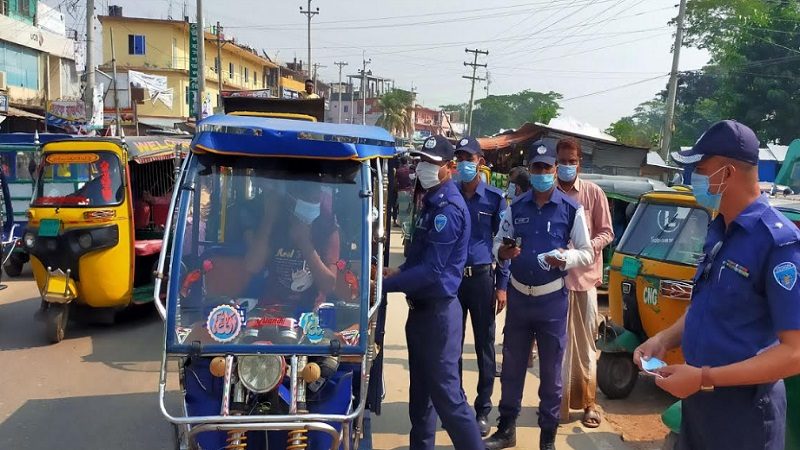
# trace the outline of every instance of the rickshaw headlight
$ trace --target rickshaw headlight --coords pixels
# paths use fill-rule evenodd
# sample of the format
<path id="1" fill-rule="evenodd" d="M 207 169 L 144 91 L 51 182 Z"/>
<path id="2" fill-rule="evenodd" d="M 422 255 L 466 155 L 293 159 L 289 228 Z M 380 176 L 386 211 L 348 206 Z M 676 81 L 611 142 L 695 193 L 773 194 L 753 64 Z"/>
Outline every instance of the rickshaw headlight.
<path id="1" fill-rule="evenodd" d="M 255 393 L 266 393 L 272 391 L 281 381 L 285 372 L 285 361 L 283 357 L 279 355 L 253 355 L 249 356 L 243 356 L 238 358 L 238 374 L 241 381 L 248 390 Z"/>
<path id="2" fill-rule="evenodd" d="M 31 249 L 34 247 L 35 243 L 35 237 L 33 233 L 31 232 L 26 232 L 24 236 L 24 243 L 27 248 Z"/>
<path id="3" fill-rule="evenodd" d="M 87 233 L 84 233 L 79 236 L 78 240 L 79 246 L 83 249 L 87 249 L 91 248 L 92 244 L 93 243 L 91 234 Z"/>

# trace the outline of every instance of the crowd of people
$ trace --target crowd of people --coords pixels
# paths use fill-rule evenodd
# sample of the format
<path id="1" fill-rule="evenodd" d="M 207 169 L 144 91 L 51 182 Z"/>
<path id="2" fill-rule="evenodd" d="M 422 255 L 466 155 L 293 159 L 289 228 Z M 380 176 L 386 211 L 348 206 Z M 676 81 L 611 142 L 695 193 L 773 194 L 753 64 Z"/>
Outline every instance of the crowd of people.
<path id="1" fill-rule="evenodd" d="M 409 354 L 411 450 L 434 449 L 437 414 L 457 450 L 514 448 L 526 373 L 535 342 L 539 357 L 539 449 L 554 449 L 557 429 L 573 409 L 582 411 L 582 425 L 596 429 L 602 420 L 595 406 L 598 314 L 596 288 L 602 281 L 602 249 L 615 239 L 608 202 L 599 186 L 580 177 L 582 157 L 580 141 L 570 138 L 535 142 L 528 151 L 527 166 L 512 169 L 506 192 L 486 184 L 478 174 L 485 160 L 477 139 L 465 138 L 454 147 L 445 137 L 431 136 L 413 154 L 420 158 L 415 175 L 425 193 L 403 265 L 385 271 L 384 292 L 404 292 L 409 309 L 406 333 Z M 782 379 L 800 372 L 800 283 L 796 283 L 800 252 L 800 231 L 760 196 L 757 167 L 759 143 L 750 129 L 731 120 L 714 125 L 691 149 L 676 158 L 696 168 L 691 183 L 699 204 L 718 214 L 710 227 L 690 309 L 676 324 L 645 342 L 634 354 L 635 364 L 663 357 L 668 350 L 682 345 L 687 364 L 667 366 L 657 371 L 659 386 L 684 401 L 680 449 L 783 448 L 786 402 Z M 464 335 L 467 316 L 472 324 L 479 375 L 472 409 L 468 402 L 461 378 Z M 507 309 L 503 333 L 498 425 L 492 435 L 489 420 L 495 373 L 495 316 Z"/>

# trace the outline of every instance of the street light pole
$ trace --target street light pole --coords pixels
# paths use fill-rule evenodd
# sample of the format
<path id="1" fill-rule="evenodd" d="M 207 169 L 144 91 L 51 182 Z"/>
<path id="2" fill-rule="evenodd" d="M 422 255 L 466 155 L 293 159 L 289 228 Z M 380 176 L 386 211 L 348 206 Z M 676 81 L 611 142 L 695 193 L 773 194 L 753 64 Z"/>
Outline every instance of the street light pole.
<path id="1" fill-rule="evenodd" d="M 311 8 L 311 4 L 312 0 L 307 0 L 307 8 L 305 11 L 301 5 L 300 9 L 300 13 L 307 16 L 308 53 L 308 59 L 307 63 L 308 71 L 308 76 L 312 78 L 312 52 L 311 29 L 311 23 L 313 16 L 318 15 L 319 13 L 319 7 L 312 11 Z"/>
<path id="2" fill-rule="evenodd" d="M 669 162 L 669 153 L 672 137 L 672 131 L 677 93 L 678 76 L 680 53 L 683 41 L 684 23 L 686 8 L 686 0 L 681 0 L 677 20 L 677 27 L 674 46 L 672 67 L 670 77 L 669 87 L 661 149 L 661 153 L 664 161 Z"/>
<path id="3" fill-rule="evenodd" d="M 222 29 L 218 20 L 216 26 L 217 50 L 217 62 L 218 88 L 218 99 L 217 106 L 221 111 L 222 105 L 223 79 L 222 70 Z"/>
<path id="4" fill-rule="evenodd" d="M 338 119 L 337 123 L 342 123 L 342 73 L 343 67 L 349 64 L 346 62 L 337 62 L 333 63 L 339 68 L 338 93 Z"/>
<path id="5" fill-rule="evenodd" d="M 85 112 L 88 124 L 93 120 L 94 93 L 96 81 L 95 73 L 94 50 L 94 0 L 87 0 L 86 5 L 86 44 L 85 73 L 86 84 L 84 92 Z M 49 97 L 47 100 L 51 100 Z"/>
<path id="6" fill-rule="evenodd" d="M 362 63 L 363 63 L 361 72 L 362 76 L 361 90 L 362 100 L 362 125 L 366 125 L 366 93 L 367 75 L 366 66 L 371 63 L 371 59 L 367 60 L 365 57 L 365 51 L 362 57 Z"/>

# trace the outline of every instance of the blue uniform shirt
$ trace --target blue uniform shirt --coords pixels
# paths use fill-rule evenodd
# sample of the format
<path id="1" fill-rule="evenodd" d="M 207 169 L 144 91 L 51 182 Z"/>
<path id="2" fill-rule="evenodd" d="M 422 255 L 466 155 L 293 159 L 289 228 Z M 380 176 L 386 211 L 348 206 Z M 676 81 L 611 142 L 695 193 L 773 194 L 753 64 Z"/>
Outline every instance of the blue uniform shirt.
<path id="1" fill-rule="evenodd" d="M 704 248 L 705 255 L 698 268 L 690 307 L 686 316 L 682 344 L 683 353 L 688 364 L 694 366 L 722 366 L 746 360 L 777 343 L 777 332 L 800 329 L 800 284 L 797 271 L 800 266 L 800 230 L 783 215 L 769 205 L 767 198 L 762 196 L 746 208 L 730 225 L 727 231 L 722 217 L 718 216 L 710 225 Z"/>
<path id="2" fill-rule="evenodd" d="M 449 180 L 441 184 L 439 188 L 425 194 L 405 263 L 400 266 L 400 273 L 385 280 L 383 287 L 386 292 L 403 292 L 410 298 L 417 301 L 423 300 L 456 297 L 461 281 L 466 261 L 471 227 L 468 211 L 461 193 L 453 181 Z"/>
<path id="3" fill-rule="evenodd" d="M 481 181 L 478 185 L 474 194 L 470 199 L 464 198 L 469 214 L 471 225 L 466 266 L 471 266 L 491 264 L 494 259 L 492 250 L 494 237 L 498 231 L 502 217 L 507 205 L 504 192 Z M 507 264 L 500 264 L 497 268 L 495 279 L 495 288 L 505 290 L 508 282 L 509 275 Z M 459 185 L 463 194 L 463 185 Z"/>
<path id="4" fill-rule="evenodd" d="M 548 202 L 540 208 L 536 203 L 533 191 L 529 191 L 518 197 L 513 201 L 509 210 L 504 215 L 499 232 L 495 238 L 494 250 L 496 255 L 504 236 L 520 240 L 521 255 L 511 261 L 510 269 L 512 277 L 519 282 L 531 286 L 538 286 L 547 284 L 565 276 L 566 272 L 556 268 L 546 270 L 539 265 L 538 255 L 557 249 L 565 249 L 564 255 L 566 259 L 565 270 L 578 266 L 590 265 L 594 258 L 594 251 L 591 245 L 584 210 L 580 204 L 558 189 L 554 189 Z M 567 249 L 570 243 L 573 248 Z"/>

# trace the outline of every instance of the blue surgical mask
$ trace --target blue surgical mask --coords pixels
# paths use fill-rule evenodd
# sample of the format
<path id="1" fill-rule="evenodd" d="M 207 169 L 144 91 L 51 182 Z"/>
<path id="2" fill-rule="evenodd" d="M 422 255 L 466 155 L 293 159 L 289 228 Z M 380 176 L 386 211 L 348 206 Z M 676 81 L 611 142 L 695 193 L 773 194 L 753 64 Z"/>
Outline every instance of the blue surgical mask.
<path id="1" fill-rule="evenodd" d="M 697 203 L 706 208 L 713 211 L 718 211 L 722 196 L 722 192 L 714 194 L 710 193 L 710 177 L 724 169 L 724 167 L 708 176 L 694 172 L 691 176 L 691 186 Z"/>
<path id="2" fill-rule="evenodd" d="M 557 170 L 559 180 L 566 182 L 571 182 L 576 179 L 578 166 L 576 165 L 558 165 Z"/>
<path id="3" fill-rule="evenodd" d="M 510 182 L 507 189 L 506 193 L 506 197 L 510 200 L 514 199 L 516 195 L 516 187 L 515 183 L 511 182 Z"/>
<path id="4" fill-rule="evenodd" d="M 320 214 L 320 203 L 312 203 L 301 200 L 300 199 L 296 199 L 294 214 L 300 221 L 308 225 L 310 225 Z"/>
<path id="5" fill-rule="evenodd" d="M 466 183 L 468 183 L 474 180 L 478 172 L 477 167 L 477 163 L 469 161 L 460 161 L 457 165 L 457 169 L 459 177 L 459 181 Z"/>
<path id="6" fill-rule="evenodd" d="M 533 189 L 538 192 L 546 192 L 552 189 L 555 181 L 555 174 L 549 173 L 551 174 L 531 174 L 530 178 Z"/>

